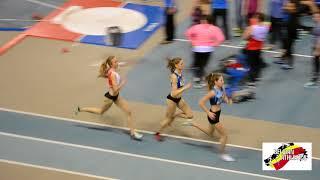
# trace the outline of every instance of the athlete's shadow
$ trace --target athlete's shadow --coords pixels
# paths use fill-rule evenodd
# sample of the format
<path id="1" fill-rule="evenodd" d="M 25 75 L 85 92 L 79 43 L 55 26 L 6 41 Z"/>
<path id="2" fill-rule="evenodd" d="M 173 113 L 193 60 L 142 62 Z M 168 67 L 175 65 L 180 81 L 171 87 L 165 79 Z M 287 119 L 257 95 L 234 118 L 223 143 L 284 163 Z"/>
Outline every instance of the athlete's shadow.
<path id="1" fill-rule="evenodd" d="M 241 159 L 250 159 L 254 158 L 259 159 L 261 154 L 259 153 L 253 153 L 251 152 L 255 150 L 250 150 L 243 148 L 238 148 L 227 146 L 226 149 L 227 153 L 229 153 L 238 160 Z M 182 141 L 183 144 L 191 146 L 195 148 L 200 148 L 207 151 L 217 154 L 219 154 L 220 153 L 219 148 L 220 148 L 220 144 L 219 143 L 215 144 L 206 143 L 198 142 Z"/>
<path id="2" fill-rule="evenodd" d="M 128 130 L 121 129 L 117 129 L 110 127 L 101 126 L 95 125 L 88 125 L 78 124 L 74 126 L 85 128 L 90 130 L 101 131 L 111 132 L 120 133 L 118 132 L 123 133 L 128 135 L 129 134 Z"/>
<path id="3" fill-rule="evenodd" d="M 197 148 L 201 148 L 209 151 L 215 153 L 219 153 L 219 144 L 211 144 L 207 143 L 195 142 L 185 141 L 181 143 Z"/>

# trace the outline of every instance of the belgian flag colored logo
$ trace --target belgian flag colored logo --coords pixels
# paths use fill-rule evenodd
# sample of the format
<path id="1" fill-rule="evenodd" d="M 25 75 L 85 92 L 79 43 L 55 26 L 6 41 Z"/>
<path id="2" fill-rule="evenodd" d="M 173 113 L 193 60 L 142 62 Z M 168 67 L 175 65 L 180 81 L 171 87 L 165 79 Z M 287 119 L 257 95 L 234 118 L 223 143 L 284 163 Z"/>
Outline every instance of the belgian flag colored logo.
<path id="1" fill-rule="evenodd" d="M 300 146 L 293 143 L 285 143 L 287 144 L 283 144 L 275 150 L 274 154 L 271 155 L 271 156 L 264 160 L 265 165 L 270 167 L 276 170 L 279 170 L 285 166 L 289 161 L 296 160 L 302 161 L 308 158 L 308 155 L 306 150 Z"/>

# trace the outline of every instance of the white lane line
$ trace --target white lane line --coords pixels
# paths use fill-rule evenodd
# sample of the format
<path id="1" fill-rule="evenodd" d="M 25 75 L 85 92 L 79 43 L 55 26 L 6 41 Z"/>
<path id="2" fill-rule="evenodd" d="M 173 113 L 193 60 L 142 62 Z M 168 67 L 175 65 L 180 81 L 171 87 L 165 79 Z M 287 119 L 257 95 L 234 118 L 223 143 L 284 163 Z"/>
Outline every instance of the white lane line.
<path id="1" fill-rule="evenodd" d="M 35 4 L 41 5 L 46 7 L 55 8 L 53 9 L 58 9 L 62 10 L 62 8 L 58 6 L 51 4 L 43 2 L 36 0 L 24 0 Z"/>
<path id="2" fill-rule="evenodd" d="M 240 46 L 228 45 L 223 44 L 219 46 L 223 47 L 227 47 L 231 48 L 240 49 L 245 48 Z M 292 54 L 293 56 L 302 57 L 309 58 L 314 56 L 299 54 Z M 264 50 L 263 51 L 263 52 L 277 54 L 282 53 L 277 51 Z M 184 42 L 189 42 L 189 40 L 185 39 L 175 39 L 173 40 Z"/>
<path id="3" fill-rule="evenodd" d="M 147 156 L 124 152 L 107 149 L 100 148 L 89 146 L 82 145 L 63 142 L 39 138 L 14 134 L 2 132 L 0 130 L 0 135 L 17 138 L 28 140 L 41 142 L 60 145 L 77 148 L 89 150 L 115 154 L 132 157 L 151 160 L 169 163 L 194 167 L 206 169 L 215 170 L 233 173 L 237 174 L 246 175 L 265 178 L 271 179 L 282 180 L 286 180 L 288 179 L 276 177 L 263 175 L 259 174 L 245 172 L 233 170 L 214 167 L 197 164 L 189 163 L 178 161 Z"/>
<path id="4" fill-rule="evenodd" d="M 18 165 L 23 166 L 35 168 L 39 169 L 52 171 L 64 173 L 69 174 L 81 176 L 85 176 L 86 177 L 99 179 L 108 180 L 119 180 L 117 179 L 116 179 L 108 177 L 97 176 L 95 175 L 83 173 L 72 171 L 61 169 L 54 168 L 45 166 L 36 165 L 28 163 L 25 163 L 14 161 L 4 159 L 0 159 L 1 164 L 2 163 L 5 163 L 14 165 Z"/>
<path id="5" fill-rule="evenodd" d="M 129 130 L 129 128 L 124 127 L 116 126 L 105 124 L 90 122 L 82 121 L 74 119 L 60 117 L 47 115 L 22 111 L 21 111 L 10 109 L 0 107 L 0 111 L 11 112 L 15 113 L 22 114 L 39 117 L 47 118 L 56 120 L 60 120 L 70 122 L 74 122 L 82 124 L 92 125 L 106 127 L 124 130 Z M 173 135 L 167 134 L 161 134 L 164 136 L 178 139 L 187 140 L 193 141 L 206 143 L 213 144 L 221 144 L 217 142 L 216 142 L 198 139 L 180 136 Z M 227 144 L 227 146 L 245 149 L 248 149 L 258 151 L 262 151 L 262 149 L 258 148 L 251 147 L 238 145 L 231 144 Z M 143 130 L 139 130 L 139 132 L 140 132 L 148 134 L 154 134 L 154 132 Z M 320 158 L 318 157 L 311 157 L 316 160 L 320 160 Z"/>

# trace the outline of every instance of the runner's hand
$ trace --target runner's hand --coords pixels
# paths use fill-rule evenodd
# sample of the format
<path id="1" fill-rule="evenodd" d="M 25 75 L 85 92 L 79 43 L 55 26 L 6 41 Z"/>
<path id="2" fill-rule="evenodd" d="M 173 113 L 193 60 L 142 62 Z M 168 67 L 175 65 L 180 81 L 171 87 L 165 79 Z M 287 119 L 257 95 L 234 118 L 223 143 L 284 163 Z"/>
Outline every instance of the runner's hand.
<path id="1" fill-rule="evenodd" d="M 214 119 L 216 115 L 214 115 L 216 114 L 212 112 L 208 112 L 208 114 L 207 114 L 210 119 Z"/>

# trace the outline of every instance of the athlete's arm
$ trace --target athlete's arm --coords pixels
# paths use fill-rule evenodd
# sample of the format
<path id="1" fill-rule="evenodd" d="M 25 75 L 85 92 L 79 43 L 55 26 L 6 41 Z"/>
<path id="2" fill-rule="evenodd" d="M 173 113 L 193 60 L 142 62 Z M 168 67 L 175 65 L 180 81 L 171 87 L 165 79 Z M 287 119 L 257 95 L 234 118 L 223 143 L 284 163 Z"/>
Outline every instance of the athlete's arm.
<path id="1" fill-rule="evenodd" d="M 215 114 L 211 112 L 209 111 L 211 110 L 206 107 L 206 102 L 210 100 L 210 98 L 214 97 L 215 95 L 214 91 L 209 91 L 206 95 L 201 98 L 199 102 L 199 105 L 204 112 L 206 112 L 209 117 L 213 119 L 215 116 Z"/>
<path id="2" fill-rule="evenodd" d="M 119 92 L 126 82 L 125 80 L 122 80 L 119 85 L 117 84 L 116 79 L 116 75 L 112 73 L 110 76 L 111 80 L 111 87 L 110 87 L 116 95 L 117 94 L 119 93 Z"/>
<path id="3" fill-rule="evenodd" d="M 173 73 L 170 77 L 171 83 L 171 95 L 174 96 L 180 96 L 183 92 L 191 87 L 191 83 L 189 83 L 186 85 L 180 88 L 177 87 L 177 78 Z"/>

